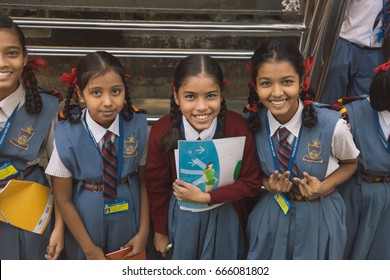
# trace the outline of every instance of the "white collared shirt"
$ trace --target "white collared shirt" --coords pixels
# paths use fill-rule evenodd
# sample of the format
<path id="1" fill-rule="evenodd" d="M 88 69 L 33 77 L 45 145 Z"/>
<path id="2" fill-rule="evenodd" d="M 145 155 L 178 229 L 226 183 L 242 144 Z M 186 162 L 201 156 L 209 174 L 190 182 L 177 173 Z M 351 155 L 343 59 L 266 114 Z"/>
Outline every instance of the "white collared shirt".
<path id="1" fill-rule="evenodd" d="M 99 147 L 101 149 L 104 141 L 103 138 L 107 130 L 112 132 L 114 134 L 112 137 L 112 141 L 114 141 L 116 135 L 118 137 L 120 136 L 119 129 L 119 115 L 117 115 L 111 126 L 107 129 L 103 127 L 96 122 L 91 118 L 89 113 L 87 109 L 84 109 L 82 117 L 83 123 L 86 128 L 83 118 L 84 120 L 84 113 L 85 115 L 86 122 L 91 132 L 91 133 Z M 54 149 L 47 167 L 45 172 L 49 175 L 63 178 L 67 178 L 72 177 L 72 173 L 67 169 L 59 157 L 57 149 L 54 143 Z M 145 145 L 145 149 L 141 159 L 140 166 L 145 166 L 146 160 L 147 149 Z"/>
<path id="2" fill-rule="evenodd" d="M 341 27 L 340 36 L 345 39 L 356 44 L 371 47 L 381 47 L 383 44 L 383 39 L 378 43 L 378 34 L 382 27 L 382 19 L 373 31 L 374 22 L 377 16 L 383 8 L 383 0 L 351 0 L 346 10 L 345 16 Z"/>
<path id="3" fill-rule="evenodd" d="M 4 99 L 0 101 L 0 132 L 4 128 L 8 120 L 11 116 L 15 109 L 19 106 L 19 108 L 24 105 L 25 101 L 25 91 L 21 82 L 16 90 Z M 52 144 L 54 136 L 54 121 L 53 121 L 50 128 L 47 133 L 42 144 L 42 146 L 39 151 L 36 158 L 33 161 L 27 162 L 27 167 L 37 164 L 41 161 L 44 155 L 45 151 L 47 155 L 51 155 L 53 148 Z"/>
<path id="4" fill-rule="evenodd" d="M 182 119 L 184 128 L 184 133 L 186 140 L 198 140 L 199 138 L 202 140 L 209 140 L 213 138 L 216 130 L 217 124 L 217 118 L 214 118 L 214 119 L 211 124 L 210 127 L 200 132 L 200 133 L 196 131 L 193 127 L 187 120 L 183 115 Z"/>
<path id="5" fill-rule="evenodd" d="M 390 135 L 390 112 L 387 110 L 379 112 L 378 111 L 379 118 L 379 122 L 385 137 L 388 139 Z"/>
<path id="6" fill-rule="evenodd" d="M 4 99 L 0 101 L 0 131 L 4 128 L 7 121 L 11 116 L 14 111 L 19 104 L 19 108 L 20 107 L 25 103 L 25 92 L 23 86 L 20 84 L 18 88 L 12 93 Z"/>
<path id="7" fill-rule="evenodd" d="M 360 153 L 355 144 L 353 140 L 353 137 L 347 124 L 345 120 L 340 119 L 336 124 L 332 140 L 331 154 L 330 156 L 326 174 L 326 177 L 335 171 L 339 166 L 339 160 L 344 160 L 353 159 L 357 158 Z M 270 136 L 272 137 L 279 127 L 283 127 L 287 128 L 291 132 L 287 140 L 291 144 L 294 138 L 299 135 L 299 131 L 302 124 L 302 117 L 303 103 L 299 99 L 299 106 L 297 111 L 293 117 L 288 123 L 284 124 L 280 124 L 271 113 L 268 109 L 268 119 L 270 127 Z"/>

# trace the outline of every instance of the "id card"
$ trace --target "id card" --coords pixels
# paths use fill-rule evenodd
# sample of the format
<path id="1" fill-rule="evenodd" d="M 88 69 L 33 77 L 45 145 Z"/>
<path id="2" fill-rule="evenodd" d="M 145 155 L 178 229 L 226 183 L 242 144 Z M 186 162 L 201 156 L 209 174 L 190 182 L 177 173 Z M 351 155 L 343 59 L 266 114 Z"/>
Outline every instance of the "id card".
<path id="1" fill-rule="evenodd" d="M 12 163 L 8 161 L 3 163 L 0 166 L 0 179 L 5 179 L 9 177 L 18 173 L 18 170 L 11 164 Z"/>
<path id="2" fill-rule="evenodd" d="M 277 193 L 273 195 L 275 200 L 278 204 L 284 214 L 285 216 L 289 210 L 291 204 L 290 202 L 285 195 L 280 193 Z"/>
<path id="3" fill-rule="evenodd" d="M 104 214 L 107 215 L 121 212 L 128 211 L 129 207 L 129 202 L 127 201 L 116 201 L 112 202 L 108 202 L 104 203 Z"/>

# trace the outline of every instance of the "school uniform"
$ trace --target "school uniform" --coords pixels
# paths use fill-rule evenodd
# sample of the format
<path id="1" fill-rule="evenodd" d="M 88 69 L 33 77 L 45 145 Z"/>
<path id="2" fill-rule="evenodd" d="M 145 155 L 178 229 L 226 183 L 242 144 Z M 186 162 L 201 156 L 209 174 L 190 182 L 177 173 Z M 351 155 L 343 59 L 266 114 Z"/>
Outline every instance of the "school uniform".
<path id="1" fill-rule="evenodd" d="M 172 129 L 172 121 L 170 116 L 165 116 L 155 123 L 152 127 L 149 139 L 148 156 L 146 167 L 146 185 L 154 231 L 168 236 L 173 245 L 168 257 L 172 259 L 243 259 L 245 238 L 244 232 L 247 215 L 244 201 L 244 197 L 252 197 L 258 193 L 261 183 L 261 177 L 257 160 L 254 150 L 254 143 L 252 134 L 248 131 L 246 120 L 236 112 L 226 111 L 224 137 L 246 136 L 241 173 L 239 178 L 233 184 L 221 187 L 209 192 L 211 199 L 210 205 L 222 203 L 224 204 L 208 211 L 198 212 L 193 212 L 180 209 L 177 199 L 172 193 L 172 184 L 177 177 L 175 159 L 173 151 L 165 153 L 161 151 L 161 138 Z M 203 140 L 212 139 L 218 129 L 215 120 L 209 129 L 198 134 L 187 122 L 183 116 L 182 121 L 182 130 L 186 140 L 195 140 L 199 138 Z"/>
<path id="2" fill-rule="evenodd" d="M 389 136 L 390 130 L 390 111 L 376 112 L 370 105 L 369 99 L 365 98 L 345 105 L 347 110 L 352 131 L 356 145 L 360 149 L 359 164 L 358 168 L 354 176 L 344 184 L 340 186 L 340 191 L 345 201 L 347 208 L 347 220 L 348 238 L 349 240 L 345 258 L 350 259 L 390 259 L 390 245 L 388 241 L 388 236 L 390 228 L 390 147 L 386 148 L 382 140 L 386 142 Z"/>
<path id="3" fill-rule="evenodd" d="M 346 240 L 345 205 L 340 195 L 334 189 L 323 195 L 305 200 L 296 187 L 295 192 L 285 193 L 291 204 L 286 215 L 282 212 L 281 208 L 274 198 L 274 194 L 268 192 L 261 197 L 249 216 L 247 232 L 249 241 L 248 259 L 341 259 L 343 254 Z M 357 157 L 358 153 L 347 126 L 340 118 L 340 113 L 324 108 L 315 107 L 319 122 L 310 129 L 302 125 L 301 117 L 304 104 L 300 101 L 298 110 L 292 119 L 287 124 L 281 125 L 266 108 L 262 109 L 259 113 L 261 124 L 260 130 L 255 134 L 258 155 L 262 171 L 269 178 L 275 170 L 270 142 L 271 140 L 275 148 L 278 144 L 276 129 L 282 126 L 286 127 L 291 133 L 288 142 L 296 144 L 297 149 L 295 161 L 298 170 L 296 175 L 302 179 L 304 171 L 322 181 L 339 167 L 336 159 L 352 159 Z M 270 130 L 268 134 L 266 127 L 266 118 L 267 116 Z M 298 143 L 291 141 L 299 135 Z"/>
<path id="4" fill-rule="evenodd" d="M 373 0 L 369 1 L 363 0 L 351 0 L 347 9 L 336 44 L 333 56 L 324 87 L 320 100 L 323 103 L 333 103 L 338 99 L 347 96 L 358 96 L 367 94 L 375 73 L 372 69 L 385 62 L 385 52 L 383 47 L 384 39 L 378 37 L 382 27 L 382 20 L 377 20 L 378 14 L 383 11 L 383 0 Z"/>
<path id="5" fill-rule="evenodd" d="M 123 120 L 119 113 L 108 130 L 115 134 L 114 143 L 118 156 L 118 161 L 122 155 L 122 168 L 118 165 L 118 172 L 121 171 L 121 178 L 117 190 L 116 203 L 129 209 L 125 211 L 109 212 L 104 210 L 107 204 L 103 198 L 103 166 L 101 154 L 101 146 L 106 129 L 102 127 L 93 120 L 85 108 L 81 122 L 74 125 L 67 121 L 60 121 L 55 128 L 55 149 L 46 171 L 49 175 L 63 177 L 73 177 L 73 202 L 91 238 L 95 245 L 102 248 L 105 253 L 117 250 L 127 242 L 138 232 L 140 223 L 140 199 L 139 180 L 137 172 L 145 149 L 147 134 L 147 122 L 144 114 L 135 113 L 130 121 Z M 66 229 L 65 236 L 65 251 L 69 259 L 85 259 L 85 255 L 70 231 Z M 124 125 L 120 130 L 120 123 Z M 121 144 L 123 149 L 119 148 Z"/>
<path id="6" fill-rule="evenodd" d="M 0 164 L 2 165 L 7 162 L 11 163 L 16 169 L 18 173 L 6 178 L 0 180 L 0 187 L 4 187 L 10 179 L 33 181 L 49 187 L 45 174 L 39 164 L 45 149 L 48 154 L 50 154 L 50 145 L 48 139 L 53 137 L 49 135 L 52 122 L 56 114 L 59 102 L 58 98 L 42 91 L 40 94 L 43 106 L 41 112 L 37 114 L 29 114 L 26 110 L 24 88 L 20 85 L 16 91 L 0 102 L 1 120 L 1 135 L 6 131 L 5 127 L 10 124 L 9 130 L 6 134 L 2 144 L 1 150 Z M 51 231 L 51 224 L 49 221 L 42 235 L 34 233 L 0 222 L 0 259 L 43 259 L 48 245 Z"/>

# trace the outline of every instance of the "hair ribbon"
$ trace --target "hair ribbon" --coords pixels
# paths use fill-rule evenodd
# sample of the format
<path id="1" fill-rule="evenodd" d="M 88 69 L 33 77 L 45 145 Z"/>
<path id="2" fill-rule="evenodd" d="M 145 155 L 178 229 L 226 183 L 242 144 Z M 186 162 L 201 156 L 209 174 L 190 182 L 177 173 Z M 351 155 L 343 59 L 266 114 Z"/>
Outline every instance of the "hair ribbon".
<path id="1" fill-rule="evenodd" d="M 374 69 L 374 73 L 375 72 L 377 73 L 382 71 L 384 72 L 388 71 L 390 68 L 390 58 L 388 61 L 380 65 Z"/>
<path id="2" fill-rule="evenodd" d="M 40 58 L 34 58 L 36 59 L 30 58 L 28 58 L 27 63 L 28 66 L 30 66 L 34 73 L 34 74 L 38 74 L 39 72 L 39 68 L 43 69 L 44 70 L 49 71 L 53 69 L 51 68 L 47 65 L 45 60 Z"/>
<path id="3" fill-rule="evenodd" d="M 60 81 L 65 82 L 67 86 L 68 86 L 73 83 L 75 86 L 77 83 L 77 78 L 76 76 L 77 72 L 77 68 L 73 67 L 75 68 L 72 68 L 71 73 L 63 73 L 60 77 Z"/>
<path id="4" fill-rule="evenodd" d="M 308 74 L 309 73 L 314 62 L 314 57 L 312 56 L 310 56 L 306 58 L 304 62 L 304 79 L 303 86 L 302 90 L 304 91 L 308 91 L 310 87 L 310 80 Z"/>

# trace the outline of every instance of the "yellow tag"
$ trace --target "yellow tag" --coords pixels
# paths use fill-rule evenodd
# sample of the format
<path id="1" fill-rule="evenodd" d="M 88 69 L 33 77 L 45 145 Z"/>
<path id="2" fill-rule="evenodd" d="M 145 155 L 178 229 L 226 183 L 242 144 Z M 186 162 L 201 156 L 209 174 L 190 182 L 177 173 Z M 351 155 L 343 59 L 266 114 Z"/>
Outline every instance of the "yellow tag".
<path id="1" fill-rule="evenodd" d="M 0 179 L 6 179 L 6 178 L 18 173 L 18 171 L 10 162 L 6 162 L 0 166 Z"/>
<path id="2" fill-rule="evenodd" d="M 114 201 L 116 202 L 109 203 L 105 203 L 104 208 L 104 214 L 109 214 L 121 212 L 126 211 L 129 209 L 129 205 L 128 201 Z"/>
<path id="3" fill-rule="evenodd" d="M 279 193 L 275 193 L 277 194 L 274 194 L 274 198 L 276 202 L 277 202 L 281 209 L 284 214 L 286 215 L 290 207 L 290 202 L 285 196 L 285 195 Z"/>

